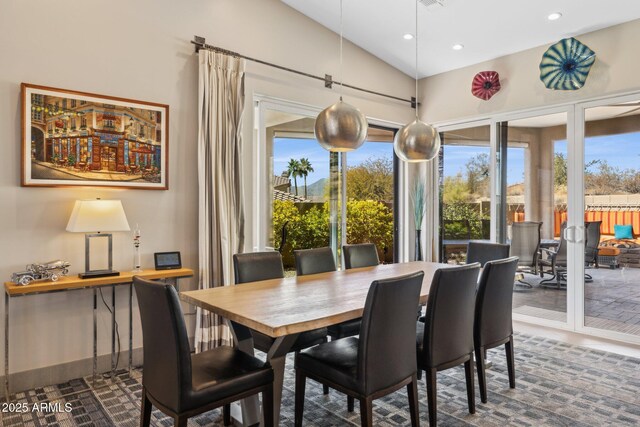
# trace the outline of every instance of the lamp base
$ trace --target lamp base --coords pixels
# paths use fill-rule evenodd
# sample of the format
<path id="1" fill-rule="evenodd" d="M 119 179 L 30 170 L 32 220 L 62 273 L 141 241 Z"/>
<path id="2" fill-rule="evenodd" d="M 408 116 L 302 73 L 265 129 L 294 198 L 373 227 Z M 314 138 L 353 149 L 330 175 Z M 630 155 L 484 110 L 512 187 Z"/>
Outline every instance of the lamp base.
<path id="1" fill-rule="evenodd" d="M 98 278 L 103 277 L 119 276 L 121 272 L 110 270 L 92 270 L 94 271 L 89 271 L 82 273 L 81 273 L 77 276 L 82 279 Z"/>

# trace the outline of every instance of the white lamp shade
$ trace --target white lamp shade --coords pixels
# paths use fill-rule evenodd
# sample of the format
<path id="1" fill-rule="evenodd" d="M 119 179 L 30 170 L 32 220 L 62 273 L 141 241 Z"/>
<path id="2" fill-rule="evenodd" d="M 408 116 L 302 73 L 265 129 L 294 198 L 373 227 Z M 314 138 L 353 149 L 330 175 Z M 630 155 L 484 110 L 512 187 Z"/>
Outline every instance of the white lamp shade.
<path id="1" fill-rule="evenodd" d="M 77 200 L 75 204 L 67 226 L 66 230 L 72 232 L 104 232 L 129 231 L 130 229 L 122 204 L 120 200 Z"/>

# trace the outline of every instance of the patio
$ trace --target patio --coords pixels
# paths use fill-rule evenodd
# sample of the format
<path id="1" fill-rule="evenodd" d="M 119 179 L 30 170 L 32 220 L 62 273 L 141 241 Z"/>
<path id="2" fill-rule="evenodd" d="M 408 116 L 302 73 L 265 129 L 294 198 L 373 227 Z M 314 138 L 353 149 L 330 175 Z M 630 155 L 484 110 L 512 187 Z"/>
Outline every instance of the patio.
<path id="1" fill-rule="evenodd" d="M 614 270 L 606 268 L 590 268 L 585 271 L 593 277 L 593 282 L 585 283 L 585 306 L 586 326 L 631 334 L 640 335 L 640 269 L 623 266 Z M 539 285 L 541 278 L 530 274 L 525 274 L 525 280 L 533 285 L 532 290 L 519 287 L 514 291 L 513 312 L 552 320 L 566 321 L 567 294 L 566 289 L 546 288 Z M 545 274 L 545 279 L 551 277 Z"/>

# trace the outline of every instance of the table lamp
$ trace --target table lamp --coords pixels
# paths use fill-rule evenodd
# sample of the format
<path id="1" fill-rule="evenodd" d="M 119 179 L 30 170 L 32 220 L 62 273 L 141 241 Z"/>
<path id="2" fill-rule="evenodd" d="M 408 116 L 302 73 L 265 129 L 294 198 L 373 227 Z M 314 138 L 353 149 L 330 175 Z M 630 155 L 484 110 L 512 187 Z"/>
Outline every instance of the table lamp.
<path id="1" fill-rule="evenodd" d="M 66 230 L 70 232 L 85 232 L 85 272 L 78 275 L 82 279 L 113 276 L 118 276 L 120 273 L 112 269 L 113 256 L 112 251 L 112 234 L 102 232 L 129 231 L 130 229 L 122 204 L 120 200 L 105 200 L 98 199 L 94 200 L 77 200 L 72 211 Z M 96 270 L 90 270 L 90 242 L 92 238 L 108 238 L 108 269 Z"/>

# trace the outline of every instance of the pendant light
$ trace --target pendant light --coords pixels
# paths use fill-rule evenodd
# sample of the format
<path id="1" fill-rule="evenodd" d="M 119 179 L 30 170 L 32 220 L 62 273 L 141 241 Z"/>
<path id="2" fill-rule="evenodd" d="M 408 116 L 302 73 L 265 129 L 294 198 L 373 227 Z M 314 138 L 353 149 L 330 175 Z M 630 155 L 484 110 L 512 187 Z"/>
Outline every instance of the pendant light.
<path id="1" fill-rule="evenodd" d="M 417 98 L 418 100 L 418 0 L 415 0 L 415 77 L 416 101 L 415 109 L 416 115 L 415 120 L 401 128 L 396 134 L 394 141 L 394 150 L 397 156 L 402 160 L 406 162 L 422 162 L 430 160 L 437 156 L 440 148 L 440 137 L 436 130 L 431 126 L 423 122 L 419 119 Z"/>
<path id="2" fill-rule="evenodd" d="M 364 114 L 352 105 L 343 102 L 342 97 L 343 88 L 342 81 L 344 78 L 342 70 L 343 60 L 343 2 L 340 0 L 340 100 L 334 104 L 328 107 L 318 115 L 315 124 L 315 135 L 320 145 L 328 151 L 337 152 L 353 151 L 361 146 L 366 138 L 368 129 L 368 124 Z"/>

